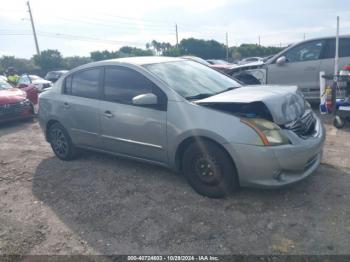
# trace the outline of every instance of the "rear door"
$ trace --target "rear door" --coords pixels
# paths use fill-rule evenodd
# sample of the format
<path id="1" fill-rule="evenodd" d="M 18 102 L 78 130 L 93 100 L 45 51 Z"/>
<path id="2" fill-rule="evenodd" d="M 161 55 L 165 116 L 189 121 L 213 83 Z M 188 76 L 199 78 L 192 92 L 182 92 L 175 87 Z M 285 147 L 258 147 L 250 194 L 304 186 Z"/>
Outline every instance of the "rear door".
<path id="1" fill-rule="evenodd" d="M 321 60 L 320 71 L 324 71 L 327 74 L 334 74 L 335 56 L 335 38 L 332 38 L 327 40 L 326 45 L 326 49 L 324 53 L 323 59 Z M 345 66 L 350 64 L 350 38 L 340 38 L 339 41 L 339 70 L 343 69 Z M 339 90 L 338 88 L 338 92 L 337 96 L 340 97 L 345 95 L 345 90 Z"/>
<path id="2" fill-rule="evenodd" d="M 163 163 L 167 163 L 167 153 L 166 149 L 167 145 L 166 134 L 166 117 L 167 97 L 158 87 L 141 73 L 127 67 L 115 66 L 105 67 L 103 102 L 101 106 L 101 137 L 105 149 L 112 152 Z M 154 93 L 158 98 L 158 105 L 154 106 L 139 106 L 131 104 L 133 97 L 147 93 Z"/>
<path id="3" fill-rule="evenodd" d="M 306 98 L 319 98 L 319 83 L 320 59 L 325 46 L 325 40 L 321 39 L 322 40 L 315 40 L 304 42 L 289 49 L 281 55 L 286 57 L 286 63 L 282 65 L 277 64 L 276 60 L 272 63 L 268 65 L 267 80 L 267 84 L 278 84 L 297 85 L 304 94 Z"/>
<path id="4" fill-rule="evenodd" d="M 61 96 L 60 113 L 62 122 L 69 132 L 74 143 L 78 145 L 99 148 L 101 147 L 100 134 L 100 107 L 101 81 L 103 69 L 101 66 L 96 68 L 91 68 L 76 72 L 68 76 L 65 80 L 65 85 L 62 97 Z"/>

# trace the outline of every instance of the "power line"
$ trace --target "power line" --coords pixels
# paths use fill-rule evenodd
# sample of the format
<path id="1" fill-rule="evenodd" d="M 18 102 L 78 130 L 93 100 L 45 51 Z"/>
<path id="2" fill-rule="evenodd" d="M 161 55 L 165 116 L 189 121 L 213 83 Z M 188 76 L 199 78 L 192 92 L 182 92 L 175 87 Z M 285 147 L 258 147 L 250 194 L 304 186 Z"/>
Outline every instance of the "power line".
<path id="1" fill-rule="evenodd" d="M 123 22 L 112 22 L 110 21 L 106 23 L 106 20 L 98 19 L 85 19 L 87 18 L 79 19 L 74 19 L 62 17 L 54 16 L 50 16 L 53 18 L 58 20 L 69 21 L 74 23 L 78 23 L 87 24 L 104 26 L 113 27 L 115 28 L 117 26 L 124 25 L 134 27 L 143 27 L 155 29 L 164 29 L 165 31 L 166 27 L 169 31 L 170 26 L 165 26 L 167 27 L 162 26 L 150 25 L 139 24 Z"/>
<path id="2" fill-rule="evenodd" d="M 143 42 L 123 41 L 114 40 L 110 40 L 92 37 L 76 35 L 63 34 L 59 33 L 55 33 L 45 32 L 39 31 L 38 34 L 39 36 L 44 37 L 73 40 L 89 42 L 98 42 L 102 43 L 115 45 L 118 44 L 134 44 L 138 45 L 143 44 Z M 32 34 L 28 32 L 29 33 L 0 33 L 0 36 L 29 36 Z"/>

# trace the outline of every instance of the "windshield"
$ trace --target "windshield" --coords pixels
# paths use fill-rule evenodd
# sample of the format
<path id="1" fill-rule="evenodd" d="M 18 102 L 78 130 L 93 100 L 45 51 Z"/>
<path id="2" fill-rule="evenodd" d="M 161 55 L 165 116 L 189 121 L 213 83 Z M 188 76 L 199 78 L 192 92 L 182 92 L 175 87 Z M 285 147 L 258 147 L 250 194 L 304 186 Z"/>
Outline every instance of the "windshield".
<path id="1" fill-rule="evenodd" d="M 211 64 L 205 60 L 201 58 L 193 56 L 183 56 L 183 58 L 194 61 L 200 63 L 204 65 L 210 66 Z"/>
<path id="2" fill-rule="evenodd" d="M 0 89 L 8 89 L 13 87 L 8 83 L 4 81 L 1 81 L 0 79 Z"/>
<path id="3" fill-rule="evenodd" d="M 193 61 L 178 61 L 172 62 L 150 64 L 143 66 L 156 75 L 171 88 L 185 98 L 190 99 L 195 97 L 202 98 L 214 95 L 227 90 L 240 87 L 240 84 L 231 78 L 208 67 Z"/>

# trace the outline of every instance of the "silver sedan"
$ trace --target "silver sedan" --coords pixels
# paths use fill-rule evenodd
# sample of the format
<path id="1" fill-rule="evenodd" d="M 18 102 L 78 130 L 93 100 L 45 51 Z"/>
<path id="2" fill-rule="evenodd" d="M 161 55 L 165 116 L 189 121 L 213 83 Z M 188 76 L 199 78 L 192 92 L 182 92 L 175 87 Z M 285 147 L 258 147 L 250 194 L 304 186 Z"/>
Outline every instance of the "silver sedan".
<path id="1" fill-rule="evenodd" d="M 63 160 L 73 159 L 81 148 L 112 154 L 168 167 L 183 173 L 191 185 L 198 193 L 211 197 L 223 197 L 239 186 L 279 187 L 300 181 L 314 172 L 320 163 L 325 135 L 325 130 L 320 120 L 312 111 L 295 86 L 242 86 L 234 80 L 204 65 L 183 59 L 162 57 L 133 57 L 91 63 L 74 69 L 58 80 L 52 89 L 40 95 L 39 121 L 44 133 L 56 156 Z"/>

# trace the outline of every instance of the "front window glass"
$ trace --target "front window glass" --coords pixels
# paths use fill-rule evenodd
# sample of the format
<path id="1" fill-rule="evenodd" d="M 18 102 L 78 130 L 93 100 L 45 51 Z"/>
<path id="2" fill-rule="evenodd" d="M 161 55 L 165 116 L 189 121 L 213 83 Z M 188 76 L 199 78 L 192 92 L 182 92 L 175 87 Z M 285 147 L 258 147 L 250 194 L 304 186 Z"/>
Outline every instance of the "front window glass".
<path id="1" fill-rule="evenodd" d="M 316 60 L 320 59 L 321 52 L 324 45 L 324 40 L 316 40 L 318 41 L 313 41 L 305 43 L 298 45 L 291 49 L 287 51 L 284 55 L 286 58 L 288 62 L 300 62 Z"/>
<path id="2" fill-rule="evenodd" d="M 106 68 L 105 72 L 104 89 L 104 99 L 108 101 L 128 104 L 132 104 L 132 99 L 136 96 L 148 93 L 152 93 L 155 87 L 153 83 L 142 75 L 136 71 L 125 68 L 118 67 L 112 68 Z"/>
<path id="3" fill-rule="evenodd" d="M 184 97 L 190 99 L 197 96 L 200 98 L 200 96 L 207 97 L 228 90 L 228 89 L 240 87 L 240 84 L 233 79 L 208 67 L 193 61 L 177 61 L 175 62 L 169 62 L 145 65 L 146 68 L 153 73 L 175 91 Z"/>

